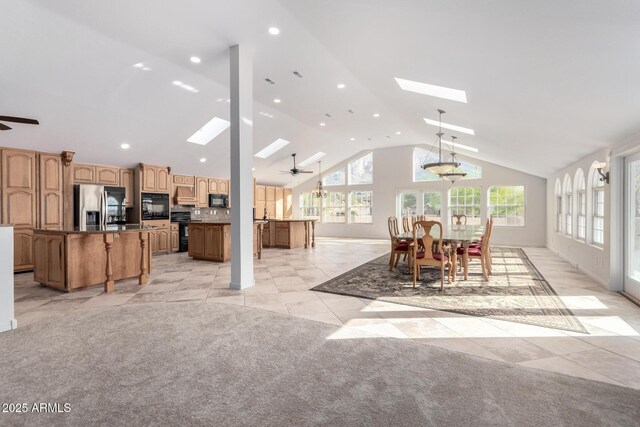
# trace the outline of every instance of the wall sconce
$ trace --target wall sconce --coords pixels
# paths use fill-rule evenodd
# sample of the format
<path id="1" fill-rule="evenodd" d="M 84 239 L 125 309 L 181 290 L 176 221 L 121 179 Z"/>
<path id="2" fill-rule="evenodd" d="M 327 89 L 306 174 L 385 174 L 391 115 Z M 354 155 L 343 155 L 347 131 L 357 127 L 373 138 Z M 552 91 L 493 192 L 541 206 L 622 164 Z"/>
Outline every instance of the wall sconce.
<path id="1" fill-rule="evenodd" d="M 607 162 L 604 162 L 594 161 L 592 165 L 592 167 L 596 169 L 600 176 L 600 181 L 602 181 L 608 184 L 609 184 L 609 172 L 603 172 L 603 169 L 607 167 Z"/>

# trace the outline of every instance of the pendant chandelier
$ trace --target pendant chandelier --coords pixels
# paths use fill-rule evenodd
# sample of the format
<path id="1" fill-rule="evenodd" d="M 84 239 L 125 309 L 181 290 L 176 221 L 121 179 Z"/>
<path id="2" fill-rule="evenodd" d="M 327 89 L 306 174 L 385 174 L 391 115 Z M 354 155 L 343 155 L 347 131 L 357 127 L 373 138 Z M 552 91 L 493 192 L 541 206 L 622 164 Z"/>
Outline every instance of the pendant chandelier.
<path id="1" fill-rule="evenodd" d="M 458 180 L 463 178 L 468 174 L 459 167 L 461 163 L 456 160 L 455 146 L 455 142 L 456 136 L 451 136 L 452 140 L 452 148 L 450 156 L 450 163 L 458 164 L 452 171 L 439 174 L 440 177 L 452 183 L 453 184 Z"/>
<path id="2" fill-rule="evenodd" d="M 422 165 L 422 168 L 433 174 L 437 175 L 446 180 L 452 183 L 466 176 L 466 173 L 459 168 L 460 164 L 455 157 L 455 136 L 452 136 L 453 141 L 449 162 L 442 162 L 442 136 L 444 136 L 441 125 L 441 116 L 446 112 L 440 109 L 438 110 L 439 116 L 439 131 L 437 132 L 438 152 L 438 162 L 428 163 Z"/>
<path id="3" fill-rule="evenodd" d="M 326 198 L 328 195 L 327 191 L 323 189 L 321 170 L 321 161 L 318 161 L 319 172 L 319 176 L 317 184 L 313 191 L 311 192 L 313 198 Z"/>

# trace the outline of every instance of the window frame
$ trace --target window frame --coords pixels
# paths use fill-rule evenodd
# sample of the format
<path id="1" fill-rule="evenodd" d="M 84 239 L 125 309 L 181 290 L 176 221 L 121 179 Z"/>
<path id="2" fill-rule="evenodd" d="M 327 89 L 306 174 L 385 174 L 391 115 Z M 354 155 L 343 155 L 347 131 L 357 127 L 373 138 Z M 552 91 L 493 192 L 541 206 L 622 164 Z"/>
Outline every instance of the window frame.
<path id="1" fill-rule="evenodd" d="M 606 198 L 604 182 L 600 180 L 599 174 L 592 167 L 591 186 L 592 203 L 590 215 L 591 217 L 591 235 L 590 244 L 599 248 L 604 247 L 605 235 L 606 207 Z M 601 235 L 602 237 L 601 241 L 596 240 L 596 235 Z M 600 205 L 602 208 L 602 215 L 598 213 Z M 596 224 L 601 224 L 602 224 L 601 228 L 597 228 Z M 601 196 L 603 202 L 599 202 Z"/>
<path id="2" fill-rule="evenodd" d="M 327 191 L 328 194 L 326 198 L 323 198 L 322 209 L 322 223 L 329 224 L 347 224 L 347 206 L 346 191 Z M 343 198 L 342 208 L 343 210 L 343 221 L 327 221 L 327 209 L 340 209 L 340 205 L 328 205 L 328 201 L 332 198 L 332 194 L 341 194 Z M 334 214 L 333 216 L 336 217 L 340 215 Z"/>
<path id="3" fill-rule="evenodd" d="M 525 185 L 493 185 L 488 187 L 487 192 L 487 216 L 492 216 L 494 221 L 493 226 L 497 227 L 516 228 L 526 228 L 526 216 L 527 210 L 526 197 L 527 191 Z M 522 190 L 523 201 L 522 205 L 497 204 L 491 204 L 491 190 L 495 188 L 521 188 Z M 497 207 L 514 207 L 518 208 L 521 207 L 523 211 L 522 220 L 522 224 L 501 224 L 494 220 L 508 217 L 505 217 L 494 215 L 493 208 Z M 514 196 L 511 193 L 510 196 Z"/>
<path id="4" fill-rule="evenodd" d="M 461 212 L 467 216 L 467 225 L 482 225 L 482 186 L 462 186 L 458 187 L 453 187 L 448 190 L 448 219 L 454 214 L 453 210 L 462 208 L 463 212 Z M 465 204 L 461 205 L 456 203 L 455 206 L 452 202 L 452 190 L 460 191 L 462 189 L 472 189 L 475 194 L 475 189 L 479 190 L 477 193 L 477 204 L 466 204 L 466 200 L 468 196 L 466 190 L 464 196 L 465 200 Z M 470 215 L 467 213 L 467 209 L 474 209 L 477 208 L 478 214 L 476 215 Z M 461 198 L 456 194 L 456 201 Z M 476 194 L 471 195 L 476 199 Z M 460 211 L 456 210 L 456 214 L 460 213 Z M 475 224 L 475 219 L 479 222 Z"/>
<path id="5" fill-rule="evenodd" d="M 321 221 L 323 212 L 322 209 L 322 198 L 314 198 L 312 195 L 312 191 L 308 191 L 299 193 L 298 202 L 298 209 L 301 219 L 305 219 Z M 308 194 L 310 199 L 308 200 L 317 201 L 317 207 L 313 206 L 307 206 L 302 203 L 303 197 Z M 318 210 L 318 216 L 308 216 L 303 213 L 303 209 L 312 209 L 315 208 Z"/>
<path id="6" fill-rule="evenodd" d="M 373 225 L 373 190 L 349 190 L 347 197 L 347 209 L 349 212 L 348 219 L 348 223 L 350 224 Z M 369 222 L 356 222 L 352 220 L 353 216 L 353 208 L 358 209 L 363 208 L 367 208 L 371 211 L 369 215 L 371 219 Z M 370 193 L 369 195 L 370 205 L 362 205 L 354 206 L 352 203 L 352 193 Z"/>
<path id="7" fill-rule="evenodd" d="M 371 151 L 359 157 L 348 162 L 346 166 L 346 170 L 345 185 L 350 186 L 373 185 L 374 175 L 374 160 L 373 151 Z M 369 156 L 371 157 L 371 178 L 370 182 L 358 182 L 356 183 L 352 182 L 352 164 L 353 164 L 364 159 Z"/>

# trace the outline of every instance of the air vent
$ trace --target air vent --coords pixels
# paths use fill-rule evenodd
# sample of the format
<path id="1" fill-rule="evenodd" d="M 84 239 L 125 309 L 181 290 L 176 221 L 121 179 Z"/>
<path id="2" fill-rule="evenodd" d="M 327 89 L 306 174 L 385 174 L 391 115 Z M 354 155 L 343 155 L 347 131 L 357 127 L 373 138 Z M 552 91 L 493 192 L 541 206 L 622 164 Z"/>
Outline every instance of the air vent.
<path id="1" fill-rule="evenodd" d="M 304 78 L 302 77 L 304 76 L 297 71 L 293 71 L 293 73 L 296 77 L 300 78 Z"/>
<path id="2" fill-rule="evenodd" d="M 325 116 L 331 118 L 332 116 L 328 113 L 326 113 Z"/>
<path id="3" fill-rule="evenodd" d="M 372 139 L 371 138 L 367 138 L 368 141 L 372 141 Z"/>
<path id="4" fill-rule="evenodd" d="M 354 111 L 350 109 L 346 111 L 350 112 L 348 113 L 354 114 Z"/>
<path id="5" fill-rule="evenodd" d="M 265 81 L 273 85 L 277 84 L 272 80 L 268 78 L 265 78 Z"/>

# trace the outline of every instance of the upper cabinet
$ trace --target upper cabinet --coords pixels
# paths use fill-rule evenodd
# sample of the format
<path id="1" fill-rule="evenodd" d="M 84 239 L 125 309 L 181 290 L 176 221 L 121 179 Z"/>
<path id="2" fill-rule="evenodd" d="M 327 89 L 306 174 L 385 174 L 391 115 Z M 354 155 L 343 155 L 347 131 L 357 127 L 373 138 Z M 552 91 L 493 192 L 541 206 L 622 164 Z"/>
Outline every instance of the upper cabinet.
<path id="1" fill-rule="evenodd" d="M 96 181 L 96 168 L 94 165 L 90 165 L 75 163 L 72 165 L 73 171 L 73 178 L 74 184 L 80 184 L 84 183 L 89 184 L 94 184 Z"/>
<path id="2" fill-rule="evenodd" d="M 228 195 L 229 193 L 229 180 L 225 180 L 222 179 L 218 180 L 218 194 L 223 194 Z"/>
<path id="3" fill-rule="evenodd" d="M 195 185 L 196 197 L 197 201 L 196 202 L 196 206 L 201 207 L 208 207 L 209 179 L 202 177 L 195 177 Z"/>
<path id="4" fill-rule="evenodd" d="M 2 223 L 8 224 L 12 224 L 16 227 L 35 227 L 37 224 L 37 219 L 36 210 L 37 206 L 36 195 L 36 152 L 10 149 L 2 149 Z"/>
<path id="5" fill-rule="evenodd" d="M 120 176 L 118 168 L 105 166 L 96 166 L 96 184 L 115 186 L 119 186 L 119 180 Z"/>
<path id="6" fill-rule="evenodd" d="M 41 153 L 39 157 L 39 180 L 40 190 L 39 194 L 40 202 L 40 225 L 42 228 L 55 229 L 61 228 L 63 224 L 63 184 L 62 180 L 63 170 L 62 161 L 60 155 L 48 154 Z"/>
<path id="7" fill-rule="evenodd" d="M 208 192 L 212 194 L 219 194 L 218 187 L 218 179 L 213 178 L 209 178 L 208 183 L 209 183 L 209 187 Z"/>
<path id="8" fill-rule="evenodd" d="M 125 207 L 133 207 L 134 205 L 135 184 L 134 177 L 134 169 L 120 169 L 119 174 L 120 186 L 125 188 Z"/>
<path id="9" fill-rule="evenodd" d="M 166 167 L 153 166 L 140 163 L 141 189 L 142 192 L 148 192 L 169 193 L 170 183 L 170 169 Z"/>
<path id="10" fill-rule="evenodd" d="M 292 189 L 290 188 L 284 188 L 284 219 L 292 219 L 293 215 L 292 214 L 292 204 L 293 200 L 292 193 Z"/>

